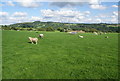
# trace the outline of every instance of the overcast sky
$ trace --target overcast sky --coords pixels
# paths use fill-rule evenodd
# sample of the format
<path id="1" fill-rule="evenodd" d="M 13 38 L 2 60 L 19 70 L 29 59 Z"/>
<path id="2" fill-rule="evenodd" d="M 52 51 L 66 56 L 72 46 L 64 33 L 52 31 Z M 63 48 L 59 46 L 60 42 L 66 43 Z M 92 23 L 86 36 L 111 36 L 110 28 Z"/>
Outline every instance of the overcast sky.
<path id="1" fill-rule="evenodd" d="M 38 2 L 40 1 L 35 2 L 34 0 L 17 0 L 11 1 L 13 0 L 7 0 L 9 1 L 0 2 L 1 11 L 0 12 L 0 24 L 5 24 L 3 25 L 25 22 L 39 21 L 48 22 L 46 21 L 59 22 L 76 23 L 117 23 L 118 21 L 118 2 L 100 2 L 99 4 L 98 0 L 88 0 L 85 2 L 46 2 Z"/>

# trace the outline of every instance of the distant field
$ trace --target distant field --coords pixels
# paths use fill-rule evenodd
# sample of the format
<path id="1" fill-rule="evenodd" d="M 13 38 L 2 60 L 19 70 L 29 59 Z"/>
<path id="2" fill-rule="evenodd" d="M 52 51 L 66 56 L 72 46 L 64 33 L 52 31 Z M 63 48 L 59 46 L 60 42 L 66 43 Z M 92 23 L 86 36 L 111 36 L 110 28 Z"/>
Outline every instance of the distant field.
<path id="1" fill-rule="evenodd" d="M 58 32 L 40 32 L 38 33 L 26 31 L 3 31 L 3 39 L 2 43 L 3 45 L 2 50 L 3 48 L 3 54 L 2 59 L 3 57 L 3 76 L 2 74 L 3 79 L 117 79 L 118 77 L 118 49 L 118 34 L 116 33 L 111 33 L 107 34 L 99 35 L 98 36 L 91 33 L 87 33 L 81 34 L 79 34 L 84 36 L 84 38 L 78 38 L 78 34 L 74 35 L 70 35 L 66 33 Z M 39 41 L 37 45 L 28 43 L 29 42 L 28 38 L 29 36 L 33 37 L 37 37 L 39 33 L 43 33 L 45 35 L 44 39 L 39 39 Z M 105 38 L 105 36 L 109 36 L 109 39 Z"/>

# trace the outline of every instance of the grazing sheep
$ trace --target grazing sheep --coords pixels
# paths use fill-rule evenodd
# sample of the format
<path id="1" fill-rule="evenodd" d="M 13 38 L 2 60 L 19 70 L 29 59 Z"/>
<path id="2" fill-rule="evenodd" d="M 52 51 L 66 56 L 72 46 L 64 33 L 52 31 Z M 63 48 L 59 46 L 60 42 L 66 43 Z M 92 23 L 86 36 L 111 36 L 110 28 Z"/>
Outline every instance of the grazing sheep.
<path id="1" fill-rule="evenodd" d="M 45 36 L 43 34 L 39 34 L 39 37 L 42 38 Z"/>
<path id="2" fill-rule="evenodd" d="M 83 36 L 79 35 L 80 38 L 83 38 Z"/>
<path id="3" fill-rule="evenodd" d="M 38 38 L 35 38 L 29 37 L 29 39 L 33 45 L 33 42 L 37 44 Z"/>
<path id="4" fill-rule="evenodd" d="M 66 32 L 70 34 L 72 33 L 70 32 Z"/>
<path id="5" fill-rule="evenodd" d="M 109 38 L 107 35 L 105 38 Z"/>
<path id="6" fill-rule="evenodd" d="M 99 32 L 99 35 L 102 35 L 103 33 L 104 32 Z"/>
<path id="7" fill-rule="evenodd" d="M 96 32 L 93 33 L 96 35 L 98 35 L 98 33 Z"/>

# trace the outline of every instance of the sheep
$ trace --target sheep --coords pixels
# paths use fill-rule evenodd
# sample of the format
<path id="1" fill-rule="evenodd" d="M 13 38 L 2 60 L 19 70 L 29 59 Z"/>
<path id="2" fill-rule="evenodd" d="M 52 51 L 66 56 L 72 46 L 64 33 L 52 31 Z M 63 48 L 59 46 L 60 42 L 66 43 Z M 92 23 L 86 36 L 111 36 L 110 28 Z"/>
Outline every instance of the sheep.
<path id="1" fill-rule="evenodd" d="M 39 37 L 42 38 L 45 36 L 43 34 L 39 34 Z"/>
<path id="2" fill-rule="evenodd" d="M 79 35 L 80 38 L 83 38 L 83 36 Z"/>
<path id="3" fill-rule="evenodd" d="M 35 38 L 29 37 L 29 39 L 33 45 L 33 42 L 37 44 L 38 38 Z"/>
<path id="4" fill-rule="evenodd" d="M 66 32 L 70 34 L 73 32 Z"/>
<path id="5" fill-rule="evenodd" d="M 98 35 L 98 33 L 96 32 L 93 33 L 96 35 Z"/>
<path id="6" fill-rule="evenodd" d="M 103 34 L 108 34 L 106 32 Z"/>
<path id="7" fill-rule="evenodd" d="M 105 38 L 109 38 L 107 35 Z"/>
<path id="8" fill-rule="evenodd" d="M 99 35 L 102 35 L 103 33 L 104 32 L 99 32 Z"/>

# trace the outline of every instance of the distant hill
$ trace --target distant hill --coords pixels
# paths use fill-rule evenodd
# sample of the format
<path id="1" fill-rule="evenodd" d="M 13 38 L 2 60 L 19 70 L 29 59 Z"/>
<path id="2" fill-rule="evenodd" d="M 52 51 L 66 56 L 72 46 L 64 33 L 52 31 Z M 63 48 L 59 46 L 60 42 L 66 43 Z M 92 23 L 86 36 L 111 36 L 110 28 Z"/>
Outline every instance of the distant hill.
<path id="1" fill-rule="evenodd" d="M 29 22 L 19 23 L 8 25 L 7 27 L 14 28 L 18 27 L 16 28 L 46 28 L 50 27 L 56 30 L 59 28 L 68 29 L 77 30 L 81 30 L 88 31 L 88 32 L 92 30 L 95 31 L 110 32 L 118 32 L 118 27 L 119 29 L 120 24 L 114 24 L 100 23 L 89 24 L 85 23 L 67 23 L 53 22 L 47 22 L 33 21 L 35 22 Z"/>

